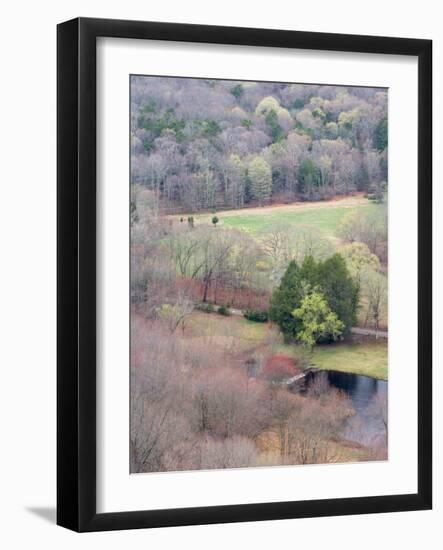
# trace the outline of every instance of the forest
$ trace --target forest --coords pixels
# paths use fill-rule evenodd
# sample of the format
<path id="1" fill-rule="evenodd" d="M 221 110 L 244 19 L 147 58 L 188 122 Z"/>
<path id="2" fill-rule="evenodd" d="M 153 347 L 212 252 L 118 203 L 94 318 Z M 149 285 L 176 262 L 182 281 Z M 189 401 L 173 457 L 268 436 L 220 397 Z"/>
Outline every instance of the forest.
<path id="1" fill-rule="evenodd" d="M 131 433 L 130 456 L 132 473 L 164 471 L 386 460 L 388 451 L 387 411 L 388 251 L 387 195 L 388 155 L 387 90 L 376 88 L 131 76 L 131 213 Z"/>
<path id="2" fill-rule="evenodd" d="M 380 196 L 386 186 L 387 174 L 387 90 L 381 89 L 270 83 L 239 82 L 178 78 L 150 78 L 133 76 L 131 82 L 131 183 L 145 186 L 161 197 L 163 212 L 190 212 L 218 208 L 241 208 L 248 205 L 291 202 L 296 199 L 309 200 L 325 199 L 355 191 L 365 191 Z"/>

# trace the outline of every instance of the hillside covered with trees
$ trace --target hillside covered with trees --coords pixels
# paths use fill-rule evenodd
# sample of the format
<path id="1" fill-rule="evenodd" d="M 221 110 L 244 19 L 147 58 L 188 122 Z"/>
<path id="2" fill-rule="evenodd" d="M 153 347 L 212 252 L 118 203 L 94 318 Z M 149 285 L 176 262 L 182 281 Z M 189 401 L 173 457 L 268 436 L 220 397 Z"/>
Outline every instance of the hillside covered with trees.
<path id="1" fill-rule="evenodd" d="M 325 199 L 355 191 L 362 191 L 380 195 L 387 179 L 387 93 L 386 89 L 312 85 L 133 76 L 131 80 L 131 182 L 151 189 L 165 212 L 193 212 L 217 208 L 237 208 L 257 204 Z"/>

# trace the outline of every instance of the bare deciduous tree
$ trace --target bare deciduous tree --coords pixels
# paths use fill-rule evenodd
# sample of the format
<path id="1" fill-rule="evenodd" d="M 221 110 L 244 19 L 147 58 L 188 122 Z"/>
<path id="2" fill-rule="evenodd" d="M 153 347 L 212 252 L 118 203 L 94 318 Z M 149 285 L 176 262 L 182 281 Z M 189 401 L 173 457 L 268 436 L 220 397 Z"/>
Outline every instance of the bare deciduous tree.
<path id="1" fill-rule="evenodd" d="M 179 292 L 178 295 L 173 304 L 164 304 L 157 310 L 157 314 L 161 321 L 164 322 L 170 332 L 173 333 L 180 325 L 184 330 L 184 325 L 186 318 L 194 311 L 194 305 L 193 301 L 186 297 L 183 292 Z"/>
<path id="2" fill-rule="evenodd" d="M 376 332 L 375 336 L 378 338 L 378 333 L 381 319 L 385 316 L 387 305 L 387 280 L 386 276 L 372 269 L 368 269 L 364 274 L 363 283 L 363 292 L 367 299 L 367 310 L 366 321 L 370 320 L 372 325 Z"/>
<path id="3" fill-rule="evenodd" d="M 236 436 L 227 439 L 217 440 L 209 437 L 200 445 L 201 461 L 201 469 L 224 468 L 232 468 L 249 467 L 257 465 L 259 460 L 258 450 L 252 441 L 244 437 Z"/>

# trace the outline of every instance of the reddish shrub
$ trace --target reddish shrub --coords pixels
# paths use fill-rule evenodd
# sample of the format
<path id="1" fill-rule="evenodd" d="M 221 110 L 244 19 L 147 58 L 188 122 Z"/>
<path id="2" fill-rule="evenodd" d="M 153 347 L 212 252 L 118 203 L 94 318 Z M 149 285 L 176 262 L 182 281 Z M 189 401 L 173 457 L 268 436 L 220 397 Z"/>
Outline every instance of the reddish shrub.
<path id="1" fill-rule="evenodd" d="M 259 309 L 264 310 L 269 307 L 270 296 L 270 292 L 247 288 L 233 288 L 232 286 L 219 283 L 217 286 L 210 285 L 207 295 L 207 300 L 217 304 L 226 304 L 231 307 L 241 309 Z M 181 277 L 177 277 L 175 284 L 177 288 L 183 291 L 197 301 L 201 301 L 203 297 L 204 284 L 202 280 Z"/>
<path id="2" fill-rule="evenodd" d="M 278 381 L 293 377 L 301 372 L 301 369 L 296 367 L 296 362 L 292 357 L 281 354 L 279 355 L 275 355 L 268 359 L 263 370 L 263 375 L 267 380 Z"/>

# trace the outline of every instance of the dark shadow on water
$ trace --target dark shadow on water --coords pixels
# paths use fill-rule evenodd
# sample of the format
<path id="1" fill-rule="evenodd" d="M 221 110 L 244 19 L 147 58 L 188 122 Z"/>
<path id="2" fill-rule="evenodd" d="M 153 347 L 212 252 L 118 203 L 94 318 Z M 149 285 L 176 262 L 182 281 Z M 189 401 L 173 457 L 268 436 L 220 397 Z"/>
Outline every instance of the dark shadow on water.
<path id="1" fill-rule="evenodd" d="M 30 513 L 35 515 L 41 518 L 50 523 L 55 524 L 56 522 L 56 507 L 27 507 L 26 510 Z"/>

